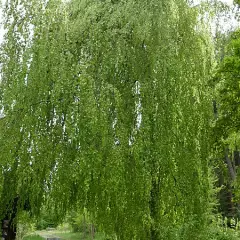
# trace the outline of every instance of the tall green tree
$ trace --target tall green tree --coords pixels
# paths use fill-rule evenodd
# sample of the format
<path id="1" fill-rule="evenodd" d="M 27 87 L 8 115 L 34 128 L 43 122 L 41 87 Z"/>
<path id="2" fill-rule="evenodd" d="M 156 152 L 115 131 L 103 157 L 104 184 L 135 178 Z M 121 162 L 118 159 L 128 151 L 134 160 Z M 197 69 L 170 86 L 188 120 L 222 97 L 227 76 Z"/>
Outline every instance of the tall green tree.
<path id="1" fill-rule="evenodd" d="M 239 214 L 237 210 L 240 207 L 235 203 L 239 202 L 239 189 L 238 184 L 239 180 L 238 167 L 240 165 L 239 156 L 239 148 L 240 144 L 239 139 L 239 99 L 240 95 L 239 86 L 239 53 L 240 39 L 239 30 L 237 30 L 230 34 L 228 43 L 225 47 L 225 56 L 219 64 L 214 79 L 213 77 L 215 89 L 217 117 L 214 126 L 215 145 L 218 153 L 219 153 L 223 156 L 219 164 L 224 172 L 224 163 L 228 174 L 225 174 L 225 181 L 221 180 L 221 184 L 226 185 L 228 193 L 232 196 L 228 200 L 228 209 L 223 209 L 226 215 L 235 216 L 239 218 Z M 235 196 L 233 199 L 233 192 Z"/>
<path id="2" fill-rule="evenodd" d="M 7 33 L 1 49 L 2 63 L 1 102 L 6 118 L 1 122 L 0 137 L 2 176 L 2 186 L 6 186 L 7 176 L 9 175 L 14 188 L 2 190 L 2 201 L 1 208 L 4 213 L 5 204 L 18 195 L 20 208 L 28 201 L 33 215 L 38 213 L 42 203 L 55 204 L 55 212 L 61 216 L 69 209 L 76 204 L 89 212 L 96 222 L 105 232 L 114 233 L 121 239 L 200 239 L 208 222 L 210 212 L 211 190 L 209 165 L 211 106 L 207 86 L 212 64 L 212 52 L 210 39 L 199 21 L 197 8 L 190 8 L 185 0 L 153 0 L 143 1 L 129 0 L 99 1 L 73 0 L 66 3 L 57 0 L 41 1 L 8 1 L 5 9 Z"/>

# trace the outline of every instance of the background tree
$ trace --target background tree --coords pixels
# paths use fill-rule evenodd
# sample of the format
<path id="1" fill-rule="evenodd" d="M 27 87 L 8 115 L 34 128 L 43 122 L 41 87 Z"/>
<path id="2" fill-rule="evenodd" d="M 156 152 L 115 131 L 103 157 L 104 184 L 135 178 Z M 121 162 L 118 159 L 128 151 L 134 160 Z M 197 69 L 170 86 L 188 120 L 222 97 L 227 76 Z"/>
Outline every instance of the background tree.
<path id="1" fill-rule="evenodd" d="M 224 214 L 231 217 L 234 216 L 239 217 L 238 209 L 239 209 L 237 202 L 239 202 L 237 195 L 238 189 L 238 167 L 240 163 L 239 160 L 239 128 L 238 124 L 239 106 L 239 68 L 238 64 L 239 60 L 239 30 L 237 30 L 230 34 L 230 38 L 228 42 L 225 46 L 225 55 L 221 62 L 219 63 L 217 72 L 214 79 L 215 85 L 215 90 L 217 102 L 217 117 L 214 128 L 216 141 L 215 145 L 220 155 L 225 156 L 222 164 L 220 164 L 222 170 L 220 182 L 227 188 L 221 192 L 226 194 L 228 199 L 222 195 L 222 202 L 227 204 L 222 209 Z M 227 172 L 230 174 L 226 174 L 223 179 L 224 166 L 223 162 L 227 167 Z"/>

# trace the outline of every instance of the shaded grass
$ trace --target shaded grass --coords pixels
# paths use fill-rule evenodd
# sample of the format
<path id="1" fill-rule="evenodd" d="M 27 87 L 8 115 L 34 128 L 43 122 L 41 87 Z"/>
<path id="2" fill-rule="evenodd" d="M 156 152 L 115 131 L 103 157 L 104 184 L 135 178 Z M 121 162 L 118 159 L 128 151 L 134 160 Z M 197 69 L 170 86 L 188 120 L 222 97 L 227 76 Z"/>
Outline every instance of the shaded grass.
<path id="1" fill-rule="evenodd" d="M 57 233 L 56 235 L 61 238 L 65 240 L 90 240 L 93 238 L 89 235 L 88 235 L 84 237 L 84 234 L 83 233 L 75 232 L 77 233 L 67 232 L 65 233 Z M 104 240 L 106 239 L 103 234 L 99 233 L 96 233 L 94 237 L 94 240 Z"/>
<path id="2" fill-rule="evenodd" d="M 91 235 L 89 234 L 84 235 L 84 233 L 82 232 L 69 232 L 71 231 L 64 232 L 56 230 L 50 231 L 43 230 L 41 231 L 35 231 L 37 232 L 33 235 L 26 236 L 23 240 L 43 240 L 43 238 L 39 236 L 43 236 L 56 237 L 63 239 L 61 240 L 91 240 L 93 239 Z M 105 235 L 105 234 L 97 232 L 94 236 L 94 240 L 104 240 L 108 239 Z M 41 238 L 33 238 L 36 237 L 38 236 Z M 27 237 L 29 238 L 26 238 Z"/>
<path id="3" fill-rule="evenodd" d="M 42 236 L 36 235 L 30 235 L 23 237 L 23 240 L 42 240 L 45 238 L 40 237 Z"/>

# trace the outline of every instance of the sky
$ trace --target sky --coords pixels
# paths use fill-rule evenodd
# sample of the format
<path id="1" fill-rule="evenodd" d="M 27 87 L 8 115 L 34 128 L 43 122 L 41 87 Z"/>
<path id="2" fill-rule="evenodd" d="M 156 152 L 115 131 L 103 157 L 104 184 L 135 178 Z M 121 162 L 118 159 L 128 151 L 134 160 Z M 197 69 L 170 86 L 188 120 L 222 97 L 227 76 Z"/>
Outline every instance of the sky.
<path id="1" fill-rule="evenodd" d="M 221 1 L 230 5 L 232 5 L 233 4 L 233 0 L 223 0 Z"/>

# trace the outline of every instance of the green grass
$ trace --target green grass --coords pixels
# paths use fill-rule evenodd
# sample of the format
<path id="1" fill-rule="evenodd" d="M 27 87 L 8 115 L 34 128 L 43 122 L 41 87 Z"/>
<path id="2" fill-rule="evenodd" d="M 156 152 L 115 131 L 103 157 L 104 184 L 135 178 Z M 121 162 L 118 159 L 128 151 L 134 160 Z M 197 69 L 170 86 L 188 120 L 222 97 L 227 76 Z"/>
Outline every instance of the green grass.
<path id="1" fill-rule="evenodd" d="M 81 233 L 77 232 L 77 233 L 68 232 L 66 233 L 57 233 L 56 235 L 61 238 L 65 240 L 79 240 L 83 239 L 90 240 L 93 238 L 91 236 L 87 235 L 85 239 L 83 233 Z M 94 240 L 105 240 L 105 237 L 102 235 L 104 234 L 96 233 L 94 237 Z"/>
<path id="2" fill-rule="evenodd" d="M 23 236 L 23 240 L 42 240 L 45 238 L 43 238 L 38 235 L 29 235 L 24 237 Z"/>
<path id="3" fill-rule="evenodd" d="M 31 235 L 26 236 L 22 239 L 25 240 L 43 240 L 43 238 L 39 236 L 52 236 L 61 238 L 63 240 L 92 240 L 92 236 L 89 234 L 88 233 L 85 237 L 84 234 L 81 232 L 64 232 L 56 230 L 50 231 L 43 230 L 41 231 L 36 231 L 36 233 Z M 105 240 L 107 239 L 104 235 L 103 233 L 95 233 L 94 240 Z"/>

